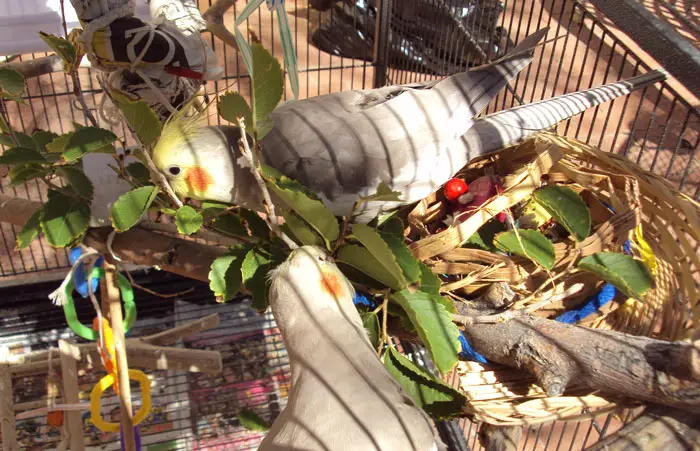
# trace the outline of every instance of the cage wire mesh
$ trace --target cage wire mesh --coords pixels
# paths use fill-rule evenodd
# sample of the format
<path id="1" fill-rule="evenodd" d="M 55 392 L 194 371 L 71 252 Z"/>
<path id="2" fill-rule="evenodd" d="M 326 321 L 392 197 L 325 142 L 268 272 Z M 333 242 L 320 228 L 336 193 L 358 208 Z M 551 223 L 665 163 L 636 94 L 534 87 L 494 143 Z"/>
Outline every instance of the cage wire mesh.
<path id="1" fill-rule="evenodd" d="M 376 0 L 293 0 L 286 3 L 298 58 L 300 99 L 347 89 L 367 89 L 386 84 L 409 83 L 441 77 L 500 57 L 530 32 L 546 26 L 550 28 L 549 38 L 559 38 L 536 51 L 534 61 L 488 106 L 487 113 L 636 75 L 651 69 L 642 57 L 615 36 L 605 22 L 574 0 L 383 0 L 379 9 Z M 700 137 L 700 113 L 664 82 L 600 106 L 559 125 L 559 132 L 632 159 L 644 168 L 661 175 L 692 198 L 700 199 L 700 164 L 695 157 Z M 201 302 L 239 319 L 219 327 L 208 345 L 219 347 L 235 342 L 238 349 L 231 358 L 252 361 L 241 353 L 259 350 L 267 368 L 257 380 L 272 386 L 271 393 L 259 388 L 252 407 L 268 417 L 283 407 L 288 380 L 287 367 L 279 357 L 281 342 L 270 317 L 261 318 L 239 303 L 215 307 L 206 286 L 197 286 L 194 292 L 181 297 L 188 302 L 175 302 L 137 293 L 141 329 L 202 317 Z M 162 415 L 151 418 L 154 434 L 163 434 L 164 449 L 254 449 L 256 437 L 248 444 L 232 441 L 198 447 L 199 437 L 235 436 L 239 427 L 232 413 L 243 404 L 238 398 L 229 405 L 217 398 L 197 412 L 191 405 L 198 389 L 194 377 L 175 372 L 164 372 L 161 388 L 167 392 Z M 24 105 L 2 101 L 2 109 L 15 129 L 29 133 L 38 128 L 62 133 L 72 129 L 72 123 L 88 123 L 73 97 L 71 79 L 59 72 L 28 79 Z M 21 305 L 4 306 L 2 344 L 19 353 L 45 347 L 68 334 L 60 309 L 48 311 L 40 306 L 48 300 L 38 287 Z M 601 415 L 592 421 L 538 425 L 525 430 L 518 449 L 583 449 L 615 431 L 640 412 L 636 409 Z M 14 250 L 18 228 L 3 223 L 0 249 L 0 280 L 4 285 L 29 282 L 33 273 L 41 277 L 64 273 L 69 263 L 66 251 L 53 249 L 42 240 L 21 251 Z M 250 97 L 251 85 L 241 55 L 205 34 L 226 72 L 223 79 L 204 86 L 209 100 L 229 89 Z M 274 17 L 262 7 L 241 26 L 281 60 L 281 45 Z M 97 109 L 103 94 L 93 71 L 81 68 L 79 81 L 89 107 Z M 38 201 L 46 201 L 46 188 L 34 182 L 12 188 L 3 177 L 1 192 Z M 476 425 L 464 420 L 461 424 L 468 449 L 479 449 Z M 170 292 L 193 283 L 170 277 L 167 284 L 152 283 Z M 42 378 L 21 382 L 37 388 L 26 406 L 40 402 Z M 189 431 L 196 442 L 171 442 L 169 437 L 178 431 Z M 219 395 L 228 387 L 222 375 L 217 382 L 201 382 Z M 236 2 L 224 19 L 229 28 L 244 2 Z M 26 425 L 27 437 L 41 433 L 45 425 Z M 129 137 L 124 123 L 112 129 L 121 136 Z M 37 59 L 47 54 L 20 55 L 19 60 Z M 212 5 L 212 0 L 199 0 L 202 12 Z M 458 387 L 459 373 L 450 374 L 449 381 Z M 221 123 L 221 118 L 212 113 L 209 123 Z M 28 305 L 30 298 L 38 307 Z M 250 340 L 243 336 L 251 330 Z"/>

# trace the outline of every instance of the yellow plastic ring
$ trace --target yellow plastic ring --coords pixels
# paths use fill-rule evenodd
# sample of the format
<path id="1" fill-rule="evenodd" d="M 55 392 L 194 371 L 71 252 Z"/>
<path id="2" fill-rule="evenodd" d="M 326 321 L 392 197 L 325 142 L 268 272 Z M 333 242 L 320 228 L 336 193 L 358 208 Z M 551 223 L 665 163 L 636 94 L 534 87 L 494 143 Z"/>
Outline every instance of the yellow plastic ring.
<path id="1" fill-rule="evenodd" d="M 114 384 L 116 376 L 115 373 L 105 375 L 93 388 L 90 397 L 90 410 L 92 423 L 100 430 L 104 432 L 119 432 L 122 423 L 112 422 L 106 422 L 102 417 L 100 400 L 104 391 Z M 151 382 L 147 375 L 140 370 L 130 369 L 128 372 L 130 380 L 134 380 L 139 382 L 141 389 L 142 404 L 134 416 L 132 424 L 137 425 L 145 419 L 151 408 L 151 395 L 150 397 Z"/>

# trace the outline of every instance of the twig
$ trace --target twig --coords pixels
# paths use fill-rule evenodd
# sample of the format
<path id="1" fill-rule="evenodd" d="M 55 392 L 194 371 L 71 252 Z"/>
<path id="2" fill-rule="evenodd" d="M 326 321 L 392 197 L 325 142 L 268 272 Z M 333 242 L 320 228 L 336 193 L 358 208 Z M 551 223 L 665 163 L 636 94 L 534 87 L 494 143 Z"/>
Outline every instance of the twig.
<path id="1" fill-rule="evenodd" d="M 94 116 L 88 107 L 86 102 L 80 85 L 80 81 L 77 72 L 77 68 L 72 67 L 69 73 L 73 84 L 73 92 L 76 98 L 82 107 L 83 113 L 92 126 L 99 127 L 99 126 Z M 66 40 L 69 38 L 65 16 L 65 8 L 64 4 L 65 0 L 61 0 L 60 4 L 61 8 L 61 13 L 62 25 Z"/>
<path id="2" fill-rule="evenodd" d="M 184 205 L 183 203 L 176 194 L 170 185 L 166 177 L 160 172 L 150 156 L 150 149 L 145 149 L 141 152 L 146 159 L 147 165 L 157 180 L 159 184 L 164 190 L 178 208 L 180 208 Z M 139 143 L 138 138 L 136 138 L 135 133 L 132 133 Z"/>
<path id="3" fill-rule="evenodd" d="M 268 210 L 267 221 L 272 231 L 291 249 L 297 249 L 299 246 L 280 229 L 278 219 L 275 212 L 275 208 L 268 190 L 258 168 L 257 163 L 248 143 L 247 138 L 244 120 L 243 118 L 238 118 L 238 124 L 241 130 L 241 138 L 243 145 L 243 149 L 242 154 L 248 161 L 250 168 L 263 195 L 264 200 Z"/>
<path id="4" fill-rule="evenodd" d="M 232 7 L 235 2 L 234 0 L 218 0 L 202 15 L 206 23 L 207 29 L 224 42 L 239 51 L 238 44 L 234 34 L 226 28 L 223 17 L 226 12 Z"/>
<path id="5" fill-rule="evenodd" d="M 194 286 L 186 290 L 170 294 L 162 294 L 147 288 L 135 282 L 132 275 L 127 271 L 125 271 L 132 286 L 154 296 L 165 299 L 174 298 L 188 293 L 194 291 Z"/>
<path id="6" fill-rule="evenodd" d="M 519 312 L 514 310 L 510 310 L 502 313 L 491 315 L 470 316 L 454 314 L 452 316 L 452 321 L 458 324 L 461 324 L 466 326 L 476 324 L 491 324 L 502 323 L 522 314 Z"/>
<path id="7" fill-rule="evenodd" d="M 131 393 L 128 371 L 128 364 L 125 345 L 124 328 L 121 302 L 119 289 L 117 285 L 116 267 L 110 260 L 110 256 L 106 256 L 104 262 L 105 275 L 104 284 L 106 293 L 109 300 L 110 319 L 113 332 L 115 351 L 116 355 L 120 405 L 121 427 L 124 438 L 124 446 L 127 451 L 136 450 L 135 442 Z"/>
<path id="8" fill-rule="evenodd" d="M 388 314 L 388 299 L 389 301 L 388 293 L 385 294 L 382 306 L 382 336 L 378 348 L 377 353 L 381 355 L 381 351 L 384 344 L 388 342 L 387 324 Z"/>
<path id="9" fill-rule="evenodd" d="M 82 90 L 80 86 L 80 81 L 76 70 L 71 70 L 70 75 L 72 80 L 73 86 L 73 92 L 76 98 L 80 104 L 84 114 L 88 121 L 95 127 L 100 127 L 92 112 L 87 105 Z"/>

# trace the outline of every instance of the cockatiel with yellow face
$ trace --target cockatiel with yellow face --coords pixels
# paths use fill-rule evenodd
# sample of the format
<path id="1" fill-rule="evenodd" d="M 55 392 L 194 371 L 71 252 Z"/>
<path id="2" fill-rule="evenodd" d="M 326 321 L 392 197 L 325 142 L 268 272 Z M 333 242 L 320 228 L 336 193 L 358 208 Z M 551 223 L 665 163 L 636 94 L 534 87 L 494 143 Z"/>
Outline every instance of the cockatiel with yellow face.
<path id="1" fill-rule="evenodd" d="M 378 214 L 423 199 L 440 187 L 473 158 L 504 148 L 597 105 L 665 79 L 665 70 L 655 70 L 631 79 L 514 108 L 476 119 L 478 115 L 510 80 L 531 62 L 534 47 L 546 34 L 546 28 L 530 35 L 508 55 L 496 62 L 436 81 L 368 90 L 345 91 L 282 104 L 271 113 L 273 129 L 260 140 L 263 162 L 316 192 L 330 210 L 338 216 L 347 215 L 358 198 L 373 194 L 382 181 L 401 194 L 401 202 L 372 201 L 364 203 L 356 212 L 355 222 L 368 222 Z M 200 127 L 196 118 L 169 121 L 154 151 L 154 162 L 168 178 L 178 196 L 237 204 L 258 210 L 262 205 L 253 177 L 238 150 L 239 128 L 234 126 Z"/>

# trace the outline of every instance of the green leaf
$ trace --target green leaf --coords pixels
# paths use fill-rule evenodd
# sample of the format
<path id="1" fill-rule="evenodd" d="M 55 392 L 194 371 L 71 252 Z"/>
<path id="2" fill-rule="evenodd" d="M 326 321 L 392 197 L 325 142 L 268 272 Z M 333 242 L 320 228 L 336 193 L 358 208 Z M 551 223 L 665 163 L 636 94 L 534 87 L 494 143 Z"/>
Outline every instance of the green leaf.
<path id="1" fill-rule="evenodd" d="M 421 408 L 427 412 L 433 419 L 445 419 L 462 414 L 467 402 L 465 396 L 428 372 L 420 368 L 393 348 L 390 347 L 384 357 L 384 363 L 385 367 L 417 404 Z"/>
<path id="2" fill-rule="evenodd" d="M 237 92 L 228 92 L 219 98 L 218 108 L 220 116 L 227 121 L 237 125 L 239 116 L 243 118 L 246 128 L 254 126 L 253 118 L 253 114 L 246 100 Z"/>
<path id="3" fill-rule="evenodd" d="M 113 150 L 113 142 L 118 138 L 111 131 L 95 127 L 84 127 L 72 133 L 66 145 L 66 149 L 62 154 L 63 159 L 67 162 L 75 161 L 84 155 L 91 152 L 101 152 Z"/>
<path id="4" fill-rule="evenodd" d="M 247 237 L 248 233 L 240 218 L 232 212 L 228 212 L 213 220 L 211 225 L 216 231 L 230 236 Z"/>
<path id="5" fill-rule="evenodd" d="M 156 114 L 148 104 L 143 100 L 132 100 L 121 94 L 114 92 L 113 97 L 117 105 L 131 128 L 137 136 L 142 145 L 148 147 L 154 144 L 158 139 L 161 133 L 162 127 L 162 123 Z"/>
<path id="6" fill-rule="evenodd" d="M 383 233 L 390 234 L 402 240 L 404 239 L 404 226 L 403 222 L 400 218 L 396 217 L 390 217 L 379 226 L 378 225 L 379 230 Z"/>
<path id="7" fill-rule="evenodd" d="M 295 191 L 299 191 L 303 193 L 308 197 L 314 200 L 320 200 L 316 193 L 315 193 L 299 182 L 286 176 L 274 168 L 261 163 L 260 165 L 263 178 L 269 182 L 273 182 L 280 188 Z"/>
<path id="8" fill-rule="evenodd" d="M 250 410 L 244 409 L 238 412 L 237 416 L 241 424 L 246 428 L 250 430 L 259 431 L 266 431 L 270 429 L 270 423 L 266 421 L 258 415 Z"/>
<path id="9" fill-rule="evenodd" d="M 380 326 L 378 317 L 376 313 L 372 312 L 361 312 L 360 314 L 364 327 L 367 332 L 370 342 L 375 349 L 379 347 L 380 333 Z"/>
<path id="10" fill-rule="evenodd" d="M 73 44 L 66 39 L 50 34 L 39 31 L 39 34 L 42 40 L 59 56 L 67 63 L 72 66 L 76 63 L 77 54 L 77 50 Z"/>
<path id="11" fill-rule="evenodd" d="M 289 232 L 301 245 L 314 245 L 323 247 L 326 244 L 323 238 L 317 233 L 302 219 L 298 215 L 281 208 L 279 213 L 285 218 L 285 223 L 282 227 L 285 232 Z"/>
<path id="12" fill-rule="evenodd" d="M 400 197 L 402 193 L 399 191 L 392 191 L 390 187 L 386 183 L 382 181 L 378 187 L 376 192 L 373 194 L 362 198 L 363 201 L 401 201 Z"/>
<path id="13" fill-rule="evenodd" d="M 292 37 L 291 29 L 288 22 L 287 14 L 277 14 L 281 42 L 286 66 L 286 70 L 289 78 L 294 100 L 297 100 L 299 96 L 299 88 L 298 69 L 295 48 L 295 43 Z"/>
<path id="14" fill-rule="evenodd" d="M 502 232 L 506 231 L 506 225 L 495 218 L 493 218 L 481 226 L 478 231 L 473 234 L 467 241 L 464 247 L 481 249 L 493 252 L 499 251 L 493 242 L 496 235 Z"/>
<path id="15" fill-rule="evenodd" d="M 552 215 L 555 221 L 561 224 L 577 241 L 581 241 L 588 237 L 591 227 L 591 220 L 590 211 L 588 207 L 581 197 L 571 188 L 564 186 L 550 184 L 536 190 L 533 194 L 533 198 Z"/>
<path id="16" fill-rule="evenodd" d="M 70 132 L 58 136 L 51 141 L 52 142 L 47 143 L 45 147 L 47 152 L 52 153 L 60 153 L 64 152 L 68 143 L 74 132 Z"/>
<path id="17" fill-rule="evenodd" d="M 394 289 L 399 290 L 406 286 L 406 280 L 403 275 L 403 272 L 389 246 L 376 231 L 364 224 L 352 224 L 352 235 L 363 245 L 367 248 L 374 258 L 383 268 L 385 273 L 390 275 L 389 284 L 388 286 Z"/>
<path id="18" fill-rule="evenodd" d="M 217 257 L 211 265 L 209 274 L 210 288 L 217 298 L 218 302 L 226 302 L 233 298 L 240 290 L 242 279 L 241 268 L 245 257 L 250 248 L 247 246 L 238 245 L 231 248 L 230 252 L 224 255 Z"/>
<path id="19" fill-rule="evenodd" d="M 19 72 L 13 69 L 6 67 L 0 67 L 0 89 L 14 96 L 19 96 L 24 92 L 25 86 L 25 80 L 23 75 Z"/>
<path id="20" fill-rule="evenodd" d="M 418 334 L 430 353 L 433 361 L 440 372 L 444 374 L 451 370 L 458 360 L 458 354 L 461 347 L 459 340 L 459 330 L 452 320 L 451 315 L 442 303 L 435 296 L 421 291 L 411 292 L 404 290 L 391 295 L 391 299 L 403 308 L 408 315 Z"/>
<path id="21" fill-rule="evenodd" d="M 252 307 L 261 314 L 265 312 L 269 304 L 268 299 L 269 281 L 267 277 L 268 272 L 273 269 L 281 263 L 281 261 L 274 260 L 271 256 L 264 254 L 260 249 L 256 248 L 250 250 L 245 257 L 241 269 L 243 283 L 252 295 Z"/>
<path id="22" fill-rule="evenodd" d="M 270 229 L 266 222 L 259 216 L 257 212 L 247 209 L 241 208 L 239 214 L 243 220 L 250 231 L 252 235 L 260 239 L 265 240 L 269 239 L 270 233 Z"/>
<path id="23" fill-rule="evenodd" d="M 434 299 L 445 307 L 446 310 L 451 314 L 456 314 L 458 313 L 453 300 L 448 297 L 444 296 L 441 296 L 437 295 L 439 296 L 434 296 Z"/>
<path id="24" fill-rule="evenodd" d="M 335 241 L 339 235 L 339 228 L 338 223 L 335 217 L 326 207 L 321 201 L 313 200 L 300 191 L 280 188 L 275 182 L 268 182 L 267 185 L 272 192 L 278 197 L 281 202 L 280 206 L 293 211 L 313 227 L 327 242 Z"/>
<path id="25" fill-rule="evenodd" d="M 428 266 L 421 262 L 419 262 L 419 268 L 421 272 L 421 290 L 432 295 L 438 296 L 441 285 L 441 281 L 439 277 L 435 274 L 432 271 Z"/>
<path id="26" fill-rule="evenodd" d="M 529 259 L 533 261 L 547 269 L 552 269 L 555 262 L 555 252 L 553 243 L 541 233 L 535 230 L 522 229 L 518 231 L 520 242 L 514 231 L 508 231 L 495 235 L 494 243 L 498 249 L 518 255 Z"/>
<path id="27" fill-rule="evenodd" d="M 129 175 L 137 182 L 142 185 L 150 183 L 150 172 L 147 166 L 140 162 L 132 162 L 126 166 L 126 170 Z"/>
<path id="28" fill-rule="evenodd" d="M 175 218 L 176 225 L 179 233 L 186 235 L 190 235 L 199 231 L 203 223 L 203 216 L 191 206 L 186 205 L 178 208 Z"/>
<path id="29" fill-rule="evenodd" d="M 252 98 L 254 127 L 256 131 L 258 140 L 262 139 L 272 128 L 272 121 L 269 116 L 282 98 L 284 81 L 282 69 L 277 59 L 270 54 L 261 44 L 255 43 L 251 44 L 253 66 L 252 81 L 253 91 Z"/>
<path id="30" fill-rule="evenodd" d="M 34 239 L 38 237 L 41 231 L 41 219 L 43 215 L 43 208 L 40 208 L 29 218 L 20 231 L 16 238 L 17 248 L 22 249 L 28 247 Z"/>
<path id="31" fill-rule="evenodd" d="M 43 130 L 37 130 L 32 134 L 32 138 L 35 144 L 36 149 L 42 152 L 46 151 L 46 146 L 55 139 L 59 136 L 55 133 Z"/>
<path id="32" fill-rule="evenodd" d="M 23 164 L 14 166 L 10 170 L 9 175 L 11 181 L 9 185 L 12 186 L 18 185 L 38 177 L 43 177 L 47 174 L 49 169 L 47 167 L 37 164 Z"/>
<path id="33" fill-rule="evenodd" d="M 383 285 L 395 289 L 401 289 L 395 276 L 388 272 L 384 266 L 373 256 L 367 248 L 353 244 L 345 244 L 338 249 L 336 260 L 349 266 L 369 277 L 379 282 Z"/>
<path id="34" fill-rule="evenodd" d="M 36 143 L 32 137 L 22 132 L 14 131 L 13 134 L 6 134 L 0 135 L 0 143 L 8 147 L 20 147 L 38 150 L 36 144 Z M 15 143 L 16 140 L 17 146 Z"/>
<path id="35" fill-rule="evenodd" d="M 83 170 L 76 167 L 62 166 L 57 169 L 57 173 L 68 183 L 79 196 L 86 198 L 92 198 L 94 190 L 93 184 L 83 171 Z"/>
<path id="36" fill-rule="evenodd" d="M 388 308 L 388 314 L 395 317 L 399 318 L 402 328 L 408 332 L 415 334 L 416 333 L 416 329 L 408 315 L 401 307 L 394 303 L 389 303 Z"/>
<path id="37" fill-rule="evenodd" d="M 654 286 L 654 281 L 648 269 L 642 261 L 621 253 L 605 252 L 601 252 L 582 258 L 578 263 L 578 267 L 584 270 L 595 274 L 604 280 L 612 284 L 627 296 L 639 299 L 650 289 Z"/>
<path id="38" fill-rule="evenodd" d="M 393 253 L 397 263 L 402 269 L 404 277 L 408 283 L 413 283 L 418 281 L 421 276 L 421 271 L 419 267 L 419 261 L 414 256 L 403 240 L 403 236 L 400 238 L 392 234 L 380 232 L 380 236 L 387 244 Z"/>
<path id="39" fill-rule="evenodd" d="M 90 218 L 90 210 L 89 206 L 85 201 L 53 191 L 43 209 L 43 214 L 40 221 L 42 230 L 49 244 L 54 247 L 65 247 L 73 242 L 87 231 Z"/>
<path id="40" fill-rule="evenodd" d="M 158 187 L 150 185 L 134 189 L 119 197 L 117 201 L 112 206 L 110 210 L 110 214 L 114 228 L 119 232 L 125 231 L 133 227 L 140 221 L 142 216 L 152 204 L 159 192 Z"/>
<path id="41" fill-rule="evenodd" d="M 0 157 L 0 164 L 7 164 L 9 165 L 35 163 L 47 163 L 46 159 L 36 150 L 30 148 L 20 147 L 16 147 L 5 150 L 4 152 Z"/>

